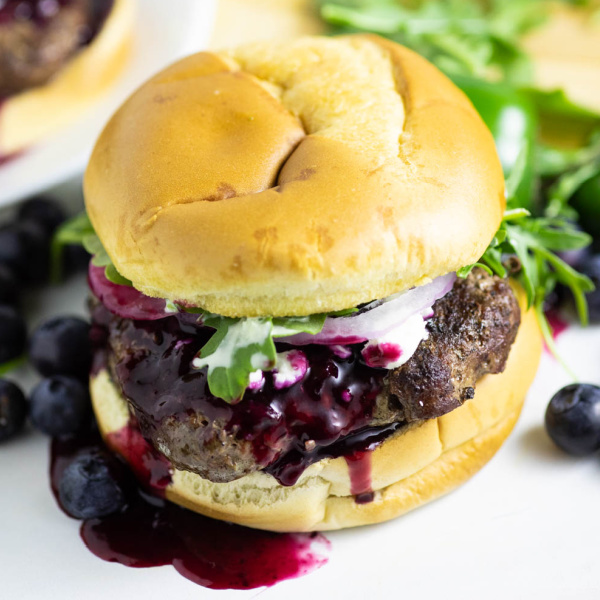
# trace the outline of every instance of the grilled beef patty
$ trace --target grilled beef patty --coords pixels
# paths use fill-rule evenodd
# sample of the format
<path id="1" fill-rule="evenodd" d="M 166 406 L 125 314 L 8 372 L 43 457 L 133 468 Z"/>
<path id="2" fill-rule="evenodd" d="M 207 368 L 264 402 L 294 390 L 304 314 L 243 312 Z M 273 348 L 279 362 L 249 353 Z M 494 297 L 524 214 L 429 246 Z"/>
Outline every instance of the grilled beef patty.
<path id="1" fill-rule="evenodd" d="M 303 380 L 286 389 L 276 390 L 269 372 L 261 390 L 247 390 L 243 400 L 233 406 L 209 394 L 205 370 L 192 369 L 191 362 L 212 332 L 189 323 L 189 316 L 142 322 L 118 318 L 99 305 L 93 310 L 96 329 L 106 331 L 106 340 L 98 349 L 105 354 L 110 373 L 127 398 L 144 435 L 179 468 L 195 472 L 214 482 L 232 481 L 256 470 L 266 470 L 286 485 L 293 484 L 306 466 L 324 457 L 345 455 L 350 440 L 363 440 L 365 447 L 410 424 L 443 415 L 474 396 L 476 381 L 485 374 L 502 372 L 520 322 L 520 309 L 508 282 L 476 269 L 466 280 L 458 280 L 453 289 L 434 305 L 434 315 L 427 324 L 429 336 L 405 365 L 392 371 L 367 367 L 360 357 L 361 344 L 351 347 L 350 357 L 341 358 L 330 347 L 314 345 L 303 347 L 310 366 Z M 283 344 L 277 344 L 279 350 L 290 349 Z"/>

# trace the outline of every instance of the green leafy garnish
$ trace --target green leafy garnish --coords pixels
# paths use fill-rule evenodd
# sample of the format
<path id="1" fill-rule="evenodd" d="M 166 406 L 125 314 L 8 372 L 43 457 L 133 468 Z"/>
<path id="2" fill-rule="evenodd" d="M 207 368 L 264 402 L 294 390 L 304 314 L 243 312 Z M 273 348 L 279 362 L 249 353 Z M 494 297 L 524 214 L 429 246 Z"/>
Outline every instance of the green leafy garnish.
<path id="1" fill-rule="evenodd" d="M 600 170 L 600 128 L 589 137 L 589 141 L 586 145 L 575 148 L 558 148 L 540 143 L 537 148 L 536 165 L 541 176 L 549 178 L 553 177 L 557 177 L 577 169 L 584 167 L 588 164 L 595 164 Z M 600 117 L 597 124 L 600 127 Z"/>
<path id="2" fill-rule="evenodd" d="M 234 319 L 212 315 L 202 320 L 204 324 L 216 330 L 193 363 L 196 368 L 208 367 L 207 375 L 209 388 L 212 394 L 229 402 L 239 401 L 248 387 L 251 373 L 257 370 L 271 370 L 276 364 L 276 351 L 272 335 L 273 324 L 271 319 L 255 318 Z"/>
<path id="3" fill-rule="evenodd" d="M 575 127 L 581 130 L 591 132 L 599 123 L 600 115 L 595 111 L 577 104 L 570 100 L 563 89 L 544 90 L 530 86 L 525 86 L 520 89 L 521 93 L 525 94 L 534 105 L 538 113 L 542 119 L 560 120 L 562 127 Z"/>
<path id="4" fill-rule="evenodd" d="M 531 76 L 531 61 L 519 44 L 524 35 L 545 21 L 549 13 L 548 3 L 543 0 L 490 0 L 486 2 L 466 2 L 462 0 L 435 0 L 404 2 L 397 0 L 320 0 L 321 17 L 335 28 L 336 33 L 368 31 L 383 35 L 411 48 L 431 61 L 447 73 L 458 73 L 485 78 L 502 79 L 516 83 L 529 83 Z"/>
<path id="5" fill-rule="evenodd" d="M 302 333 L 317 335 L 323 328 L 326 318 L 347 316 L 357 311 L 356 307 L 335 312 L 315 314 L 303 317 L 290 317 L 230 318 L 208 313 L 201 317 L 201 323 L 216 330 L 193 363 L 196 368 L 208 367 L 208 385 L 212 394 L 228 402 L 236 402 L 241 399 L 249 384 L 251 374 L 257 370 L 268 371 L 275 367 L 277 357 L 274 339 Z M 189 312 L 200 312 L 200 309 L 184 309 Z"/>
<path id="6" fill-rule="evenodd" d="M 25 364 L 27 356 L 23 355 L 16 358 L 1 364 L 0 365 L 0 377 L 16 369 Z"/>
<path id="7" fill-rule="evenodd" d="M 302 317 L 283 317 L 231 318 L 207 313 L 200 319 L 203 324 L 216 330 L 192 364 L 197 368 L 208 367 L 208 385 L 212 394 L 228 402 L 237 402 L 241 399 L 250 382 L 250 374 L 258 370 L 269 371 L 275 367 L 277 356 L 274 339 L 300 333 L 317 334 L 322 330 L 326 317 L 338 315 L 318 314 Z M 357 310 L 341 311 L 347 315 Z"/>
<path id="8" fill-rule="evenodd" d="M 65 246 L 72 245 L 82 245 L 85 238 L 91 234 L 96 235 L 86 212 L 83 212 L 61 224 L 55 232 L 52 239 L 50 251 L 51 268 L 50 269 L 50 278 L 53 283 L 58 283 L 62 278 L 63 253 Z"/>
<path id="9" fill-rule="evenodd" d="M 68 245 L 82 245 L 92 256 L 92 265 L 105 267 L 105 274 L 108 280 L 116 284 L 131 286 L 131 282 L 119 274 L 96 233 L 86 212 L 84 211 L 63 223 L 54 234 L 51 245 L 51 282 L 58 283 L 62 277 L 62 263 L 64 247 Z"/>
<path id="10" fill-rule="evenodd" d="M 516 256 L 520 262 L 513 274 L 525 290 L 528 307 L 534 307 L 549 350 L 553 350 L 554 346 L 548 322 L 543 310 L 545 297 L 560 283 L 569 288 L 574 298 L 579 317 L 583 324 L 587 324 L 588 317 L 585 293 L 593 290 L 594 286 L 591 280 L 571 267 L 554 252 L 585 248 L 591 241 L 591 236 L 577 229 L 572 223 L 561 218 L 534 217 L 522 209 L 506 211 L 500 229 L 479 262 L 458 271 L 459 277 L 466 277 L 475 266 L 479 266 L 491 273 L 503 277 L 509 275 L 505 260 L 508 256 Z"/>

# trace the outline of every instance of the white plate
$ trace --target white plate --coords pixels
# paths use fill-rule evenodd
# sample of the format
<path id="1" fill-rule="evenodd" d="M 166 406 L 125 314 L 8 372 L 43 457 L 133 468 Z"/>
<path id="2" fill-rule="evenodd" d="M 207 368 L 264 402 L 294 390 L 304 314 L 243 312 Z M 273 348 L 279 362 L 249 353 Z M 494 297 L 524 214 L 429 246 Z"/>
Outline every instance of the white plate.
<path id="1" fill-rule="evenodd" d="M 155 72 L 178 58 L 207 46 L 216 11 L 216 0 L 138 0 L 138 9 L 135 44 L 132 57 L 126 69 L 112 91 L 94 107 L 79 121 L 0 168 L 0 208 L 20 199 L 42 191 L 83 171 L 87 162 L 95 140 L 111 114 L 136 87 Z"/>
<path id="2" fill-rule="evenodd" d="M 314 599 L 455 599 L 460 600 L 557 599 L 597 600 L 600 596 L 600 571 L 598 565 L 600 486 L 600 457 L 573 459 L 556 450 L 543 430 L 544 410 L 552 394 L 570 380 L 553 359 L 546 353 L 517 427 L 495 458 L 472 480 L 448 496 L 392 522 L 376 526 L 325 534 L 332 544 L 329 564 L 311 574 L 264 590 L 216 592 L 199 587 L 178 575 L 173 568 L 133 569 L 99 560 L 84 547 L 75 521 L 66 517 L 57 507 L 48 486 L 48 440 L 33 431 L 0 447 L 0 597 L 4 600 L 62 600 L 74 598 L 89 600 L 239 599 L 250 598 L 299 600 Z M 583 331 L 575 326 L 560 336 L 557 346 L 582 380 L 600 384 L 600 326 Z M 84 312 L 85 286 L 83 279 L 33 299 L 33 323 L 56 313 Z M 16 374 L 28 386 L 35 380 L 29 373 Z"/>

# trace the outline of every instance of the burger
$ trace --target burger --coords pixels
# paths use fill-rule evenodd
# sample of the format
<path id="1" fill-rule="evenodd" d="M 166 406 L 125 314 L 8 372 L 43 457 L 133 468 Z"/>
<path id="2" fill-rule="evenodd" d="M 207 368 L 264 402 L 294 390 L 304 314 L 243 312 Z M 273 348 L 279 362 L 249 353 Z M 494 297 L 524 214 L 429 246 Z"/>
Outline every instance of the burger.
<path id="1" fill-rule="evenodd" d="M 97 142 L 84 181 L 86 208 L 96 236 L 88 244 L 95 256 L 89 272 L 95 356 L 90 388 L 99 427 L 109 446 L 121 454 L 154 492 L 199 513 L 252 527 L 278 531 L 328 530 L 392 519 L 459 486 L 491 458 L 513 428 L 540 358 L 541 344 L 537 323 L 516 283 L 474 267 L 501 224 L 506 201 L 503 176 L 492 137 L 466 97 L 432 65 L 408 49 L 375 36 L 352 36 L 256 44 L 225 52 L 204 52 L 179 61 L 147 82 L 117 111 Z"/>
<path id="2" fill-rule="evenodd" d="M 67 125 L 81 115 L 114 81 L 124 65 L 131 45 L 133 18 L 133 0 L 0 0 L 0 159 L 6 158 L 27 148 Z"/>

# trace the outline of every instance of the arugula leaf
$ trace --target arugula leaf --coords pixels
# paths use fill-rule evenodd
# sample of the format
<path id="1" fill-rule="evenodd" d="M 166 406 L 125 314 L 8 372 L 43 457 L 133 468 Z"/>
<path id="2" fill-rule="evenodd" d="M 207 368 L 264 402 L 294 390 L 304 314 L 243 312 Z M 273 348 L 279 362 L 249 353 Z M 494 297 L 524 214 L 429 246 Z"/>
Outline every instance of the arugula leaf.
<path id="1" fill-rule="evenodd" d="M 109 263 L 111 264 L 105 265 L 105 275 L 108 280 L 118 285 L 122 285 L 132 287 L 132 282 L 128 279 L 122 276 L 117 270 L 113 263 Z"/>
<path id="2" fill-rule="evenodd" d="M 111 264 L 110 258 L 99 238 L 94 232 L 83 238 L 82 244 L 86 251 L 93 257 L 92 262 L 95 266 L 107 266 Z"/>
<path id="3" fill-rule="evenodd" d="M 532 72 L 531 61 L 519 44 L 524 34 L 543 23 L 549 14 L 549 4 L 541 0 L 490 0 L 486 2 L 466 2 L 462 0 L 435 0 L 404 2 L 397 0 L 320 0 L 321 17 L 331 25 L 337 33 L 360 31 L 368 31 L 378 33 L 406 45 L 427 58 L 447 73 L 459 73 L 488 78 L 500 78 L 514 82 L 526 83 L 530 81 Z"/>
<path id="4" fill-rule="evenodd" d="M 213 316 L 204 320 L 204 324 L 217 330 L 193 361 L 194 368 L 208 367 L 208 384 L 212 394 L 229 402 L 236 402 L 241 400 L 245 391 L 249 384 L 250 374 L 258 369 L 271 370 L 276 364 L 276 350 L 271 333 L 273 326 L 271 319 L 255 318 L 235 319 Z"/>
<path id="5" fill-rule="evenodd" d="M 541 176 L 546 177 L 555 177 L 564 174 L 565 172 L 580 168 L 592 162 L 600 164 L 600 128 L 593 132 L 587 145 L 575 148 L 558 148 L 539 143 L 536 149 L 536 167 Z M 600 127 L 600 118 L 597 125 Z"/>
<path id="6" fill-rule="evenodd" d="M 570 209 L 567 205 L 569 201 L 582 185 L 600 173 L 600 162 L 596 164 L 592 163 L 585 164 L 574 171 L 566 173 L 559 177 L 549 190 L 548 201 L 548 205 L 546 209 L 546 214 L 560 216 L 559 215 L 572 216 Z M 570 211 L 565 215 L 565 210 Z"/>
<path id="7" fill-rule="evenodd" d="M 86 212 L 83 212 L 66 221 L 60 225 L 54 234 L 51 242 L 50 253 L 51 266 L 50 269 L 50 278 L 53 283 L 58 283 L 62 277 L 63 253 L 66 245 L 81 245 L 86 237 L 90 235 L 96 235 Z"/>
<path id="8" fill-rule="evenodd" d="M 193 361 L 193 366 L 197 368 L 208 367 L 208 385 L 212 394 L 231 403 L 241 400 L 248 386 L 251 373 L 259 369 L 265 371 L 273 370 L 276 363 L 276 352 L 274 339 L 300 333 L 318 334 L 322 329 L 327 317 L 344 316 L 356 312 L 356 307 L 334 313 L 313 314 L 305 317 L 288 317 L 228 318 L 206 312 L 201 318 L 203 325 L 214 328 L 215 332 Z M 197 313 L 201 309 L 192 309 Z"/>
<path id="9" fill-rule="evenodd" d="M 479 262 L 494 273 L 502 277 L 506 277 L 507 271 L 502 262 L 502 257 L 516 254 L 522 266 L 516 276 L 526 292 L 528 307 L 538 306 L 553 289 L 558 282 L 569 288 L 574 297 L 580 320 L 583 324 L 587 324 L 587 306 L 584 293 L 594 290 L 594 285 L 588 277 L 577 272 L 553 252 L 583 248 L 591 243 L 591 236 L 578 230 L 571 222 L 559 218 L 533 217 L 521 210 L 519 212 L 507 211 L 500 228 L 501 235 L 496 236 L 482 257 Z M 459 271 L 459 276 L 466 277 L 475 264 Z"/>
<path id="10" fill-rule="evenodd" d="M 328 314 L 315 314 L 304 317 L 295 317 L 273 318 L 273 337 L 283 337 L 302 332 L 308 333 L 313 335 L 319 333 L 323 327 Z"/>
<path id="11" fill-rule="evenodd" d="M 105 274 L 108 280 L 117 284 L 131 286 L 132 282 L 119 274 L 96 233 L 86 212 L 83 212 L 66 221 L 58 228 L 53 237 L 51 245 L 51 281 L 55 283 L 60 281 L 62 273 L 62 262 L 64 247 L 68 245 L 82 245 L 88 253 L 92 255 L 92 265 L 105 267 Z"/>
<path id="12" fill-rule="evenodd" d="M 546 316 L 544 309 L 544 301 L 539 299 L 534 308 L 535 312 L 545 344 L 548 349 L 574 381 L 578 378 L 568 365 L 562 358 L 556 346 L 551 326 Z"/>

